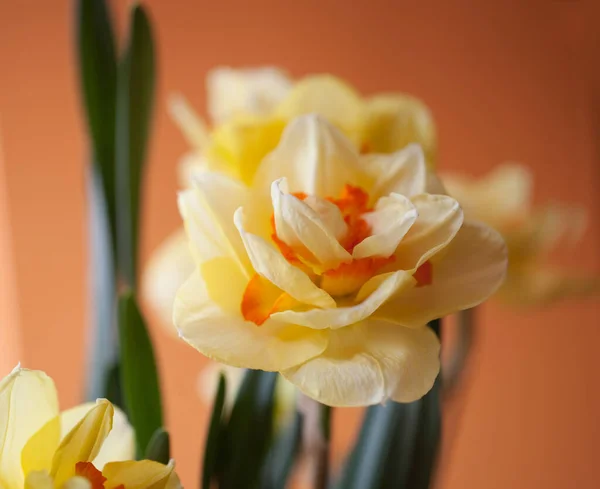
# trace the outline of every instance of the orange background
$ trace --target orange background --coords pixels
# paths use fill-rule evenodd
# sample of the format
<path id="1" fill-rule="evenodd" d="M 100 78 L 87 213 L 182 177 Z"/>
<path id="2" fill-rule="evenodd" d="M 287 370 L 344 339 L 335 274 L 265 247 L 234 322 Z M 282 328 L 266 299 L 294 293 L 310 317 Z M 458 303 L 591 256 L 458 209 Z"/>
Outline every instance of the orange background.
<path id="1" fill-rule="evenodd" d="M 580 247 L 555 257 L 556 264 L 600 272 L 600 205 L 599 44 L 600 11 L 593 1 L 474 2 L 460 6 L 446 2 L 414 4 L 381 0 L 277 2 L 232 0 L 218 1 L 147 1 L 154 22 L 160 66 L 159 92 L 144 203 L 143 258 L 179 223 L 175 201 L 177 160 L 187 147 L 166 112 L 166 98 L 172 91 L 181 91 L 202 111 L 205 105 L 203 77 L 214 65 L 253 66 L 272 64 L 286 66 L 294 76 L 326 71 L 345 77 L 366 93 L 383 90 L 404 90 L 425 99 L 436 116 L 440 137 L 441 167 L 482 173 L 506 159 L 528 162 L 535 171 L 538 201 L 554 199 L 588 205 L 592 224 Z M 86 205 L 84 178 L 87 156 L 86 137 L 79 102 L 74 61 L 72 3 L 65 0 L 45 1 L 0 2 L 0 112 L 4 159 L 0 164 L 0 369 L 4 375 L 17 354 L 15 327 L 21 325 L 21 360 L 26 367 L 45 369 L 56 381 L 64 408 L 78 402 L 82 391 L 85 323 L 88 319 Z M 485 307 L 479 325 L 476 362 L 466 391 L 449 406 L 448 430 L 458 434 L 449 441 L 440 486 L 447 489 L 599 488 L 598 461 L 600 394 L 598 382 L 599 300 L 569 301 L 540 311 L 508 311 L 493 303 Z M 197 487 L 197 469 L 207 411 L 196 395 L 196 373 L 204 362 L 198 353 L 165 333 L 154 319 L 152 323 L 167 400 L 167 424 L 174 438 L 174 454 L 187 487 Z M 335 430 L 349 438 L 351 412 L 336 418 Z M 121 26 L 128 2 L 114 1 Z M 459 410 L 462 414 L 459 431 L 456 423 Z"/>

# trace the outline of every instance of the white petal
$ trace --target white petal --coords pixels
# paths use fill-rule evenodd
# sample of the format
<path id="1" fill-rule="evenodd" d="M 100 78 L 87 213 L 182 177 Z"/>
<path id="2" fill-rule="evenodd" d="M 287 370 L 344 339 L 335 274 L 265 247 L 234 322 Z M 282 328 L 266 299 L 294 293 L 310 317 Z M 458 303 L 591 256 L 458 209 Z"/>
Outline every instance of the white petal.
<path id="1" fill-rule="evenodd" d="M 420 287 L 416 287 L 396 296 L 394 300 L 390 301 L 376 311 L 375 315 L 406 326 L 419 327 L 436 318 L 442 317 L 460 310 L 468 309 L 478 305 L 492 295 L 504 281 L 507 265 L 507 250 L 503 239 L 496 231 L 485 225 L 473 222 L 465 222 L 460 230 L 438 259 L 432 259 L 432 284 Z"/>
<path id="2" fill-rule="evenodd" d="M 55 387 L 53 381 L 43 372 L 24 369 L 18 367 L 0 382 L 0 484 L 6 489 L 19 489 L 23 487 L 24 477 L 21 467 L 21 452 L 27 441 L 41 428 L 49 421 L 58 415 L 58 401 Z"/>
<path id="3" fill-rule="evenodd" d="M 399 194 L 393 193 L 386 197 L 382 197 L 378 202 L 374 212 L 365 214 L 361 217 L 368 223 L 371 229 L 371 236 L 366 238 L 353 249 L 353 258 L 357 259 L 371 257 L 381 257 L 386 258 L 394 254 L 399 244 L 414 223 L 417 219 L 418 213 L 415 207 L 409 199 Z"/>
<path id="4" fill-rule="evenodd" d="M 289 263 L 279 252 L 260 237 L 245 231 L 245 221 L 244 210 L 240 208 L 236 211 L 234 219 L 247 251 L 249 257 L 256 272 L 264 277 L 298 301 L 318 307 L 328 308 L 335 307 L 335 301 L 328 294 L 313 283 L 306 273 Z"/>
<path id="5" fill-rule="evenodd" d="M 183 339 L 208 357 L 232 366 L 274 371 L 292 367 L 317 355 L 325 349 L 327 344 L 327 336 L 322 332 L 274 321 L 270 319 L 260 326 L 244 320 L 240 314 L 228 313 L 220 308 L 208 295 L 206 284 L 199 274 L 195 273 L 184 285 L 177 295 L 174 312 L 174 321 Z"/>
<path id="6" fill-rule="evenodd" d="M 109 434 L 103 443 L 99 453 L 93 461 L 94 465 L 98 470 L 102 470 L 105 464 L 109 462 L 129 460 L 135 459 L 135 436 L 133 428 L 129 423 L 126 416 L 118 407 L 114 406 L 113 426 Z M 61 439 L 64 438 L 89 411 L 96 406 L 96 402 L 89 402 L 62 412 L 60 416 L 61 426 Z"/>
<path id="7" fill-rule="evenodd" d="M 234 69 L 226 67 L 220 67 L 210 71 L 206 79 L 208 106 L 208 112 L 215 123 L 222 123 L 234 116 L 240 114 L 268 115 L 275 107 L 288 93 L 293 84 L 285 72 L 273 67 L 269 67 L 249 69 Z"/>
<path id="8" fill-rule="evenodd" d="M 410 273 L 403 271 L 400 271 L 374 277 L 365 283 L 357 295 L 358 304 L 332 309 L 313 309 L 302 312 L 290 310 L 275 313 L 270 317 L 280 321 L 316 329 L 338 329 L 359 322 L 374 313 L 379 307 L 396 294 L 411 288 L 415 282 Z"/>
<path id="9" fill-rule="evenodd" d="M 334 230 L 328 229 L 316 211 L 299 199 L 287 192 L 288 187 L 286 179 L 282 178 L 272 183 L 271 194 L 276 228 L 278 237 L 293 248 L 300 246 L 305 247 L 325 269 L 334 269 L 342 263 L 351 261 L 352 257 L 340 244 L 336 238 Z"/>
<path id="10" fill-rule="evenodd" d="M 237 181 L 215 173 L 204 173 L 196 177 L 193 189 L 181 193 L 179 197 L 179 204 L 180 212 L 183 218 L 190 243 L 190 248 L 195 260 L 199 263 L 221 256 L 233 258 L 243 270 L 249 270 L 249 265 L 243 244 L 233 223 L 233 216 L 236 209 L 246 203 L 249 196 L 248 188 Z"/>
<path id="11" fill-rule="evenodd" d="M 375 200 L 392 193 L 397 193 L 410 198 L 425 192 L 427 184 L 427 169 L 422 149 L 418 144 L 410 144 L 406 148 L 391 154 L 372 154 L 361 157 L 362 164 L 373 176 L 375 180 L 369 196 Z"/>
<path id="12" fill-rule="evenodd" d="M 396 249 L 395 260 L 392 267 L 406 270 L 417 268 L 447 246 L 457 234 L 463 222 L 463 213 L 458 203 L 452 198 L 442 195 L 421 194 L 413 198 L 412 202 L 417 210 L 418 217 Z"/>
<path id="13" fill-rule="evenodd" d="M 320 197 L 334 197 L 339 196 L 346 184 L 361 186 L 366 178 L 366 170 L 361 168 L 357 151 L 351 142 L 337 129 L 320 116 L 306 115 L 293 120 L 287 126 L 276 149 L 265 158 L 256 173 L 254 184 L 260 191 L 268 192 L 272 182 L 285 176 L 288 180 L 290 192 L 302 192 Z"/>

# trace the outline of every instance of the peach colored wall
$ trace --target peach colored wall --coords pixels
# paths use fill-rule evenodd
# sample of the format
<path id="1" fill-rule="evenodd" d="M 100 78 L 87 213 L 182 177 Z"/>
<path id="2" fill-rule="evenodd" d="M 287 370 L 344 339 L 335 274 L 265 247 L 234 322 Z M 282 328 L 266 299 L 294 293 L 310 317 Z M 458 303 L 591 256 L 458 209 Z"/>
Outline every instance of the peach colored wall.
<path id="1" fill-rule="evenodd" d="M 148 1 L 157 34 L 160 76 L 157 110 L 145 198 L 143 257 L 179 224 L 175 202 L 177 159 L 187 148 L 165 111 L 167 94 L 181 90 L 200 110 L 205 108 L 203 78 L 208 69 L 221 63 L 235 66 L 273 64 L 286 66 L 294 76 L 327 70 L 349 79 L 365 92 L 400 89 L 420 96 L 431 106 L 438 120 L 442 168 L 483 172 L 508 158 L 529 163 L 535 170 L 539 200 L 560 199 L 590 206 L 592 226 L 575 252 L 556 255 L 556 263 L 600 272 L 600 178 L 598 108 L 599 8 L 590 1 L 495 1 L 471 3 L 375 1 L 243 1 Z M 22 0 L 18 2 L 0 2 L 0 102 L 8 192 L 0 200 L 9 202 L 25 366 L 45 369 L 56 379 L 64 406 L 77 402 L 82 388 L 84 326 L 87 319 L 85 193 L 86 144 L 75 80 L 71 2 Z M 600 393 L 598 386 L 599 301 L 569 301 L 539 312 L 507 311 L 494 304 L 485 307 L 480 325 L 477 360 L 469 388 L 451 407 L 452 413 L 462 411 L 461 429 L 445 458 L 445 472 L 439 486 L 449 489 L 550 489 L 599 487 L 598 460 Z M 175 456 L 187 487 L 194 487 L 206 412 L 195 395 L 196 373 L 204 361 L 192 349 L 165 334 L 154 320 L 152 326 L 159 353 L 167 398 L 168 425 L 173 432 Z M 344 413 L 334 428 L 350 437 L 346 424 L 355 413 Z M 122 15 L 127 1 L 114 1 Z M 5 277 L 6 259 L 2 257 L 0 273 Z"/>

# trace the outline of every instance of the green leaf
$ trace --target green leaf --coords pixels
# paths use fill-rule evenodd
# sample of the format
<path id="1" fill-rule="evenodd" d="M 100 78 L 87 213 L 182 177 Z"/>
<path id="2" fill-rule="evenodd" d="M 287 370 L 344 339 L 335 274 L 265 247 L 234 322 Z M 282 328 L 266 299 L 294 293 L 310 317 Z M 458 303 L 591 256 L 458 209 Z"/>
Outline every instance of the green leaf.
<path id="1" fill-rule="evenodd" d="M 170 459 L 170 438 L 168 432 L 162 428 L 158 428 L 152 436 L 145 452 L 145 459 L 155 461 L 166 465 Z"/>
<path id="2" fill-rule="evenodd" d="M 104 0 L 76 0 L 76 19 L 77 51 L 80 87 L 92 149 L 92 159 L 102 190 L 108 220 L 113 257 L 116 257 L 115 180 L 115 126 L 117 79 L 117 62 L 114 36 L 108 9 Z"/>
<path id="3" fill-rule="evenodd" d="M 211 483 L 217 471 L 219 455 L 221 451 L 223 443 L 223 423 L 222 418 L 226 395 L 226 377 L 221 373 L 219 379 L 208 430 L 205 447 L 204 454 L 202 477 L 202 489 L 210 489 Z"/>
<path id="4" fill-rule="evenodd" d="M 137 306 L 135 299 L 130 292 L 122 295 L 119 301 L 119 324 L 121 351 L 121 382 L 126 407 L 130 421 L 135 430 L 137 447 L 140 455 L 144 453 L 155 431 L 163 426 L 163 421 L 161 399 L 157 369 L 152 344 L 144 321 Z"/>
<path id="5" fill-rule="evenodd" d="M 271 439 L 273 428 L 274 392 L 278 373 L 253 370 L 247 370 L 237 395 L 226 430 L 226 445 L 223 452 L 226 456 L 220 477 L 219 489 L 237 489 L 242 487 L 252 489 L 258 486 L 259 479 Z"/>
<path id="6" fill-rule="evenodd" d="M 142 5 L 135 5 L 130 14 L 130 35 L 123 58 L 119 64 L 118 73 L 116 124 L 116 179 L 118 212 L 118 250 L 119 270 L 124 281 L 134 290 L 136 286 L 138 241 L 140 216 L 141 187 L 152 115 L 155 85 L 155 70 L 154 47 L 151 26 L 147 15 Z"/>
<path id="7" fill-rule="evenodd" d="M 288 480 L 290 475 L 300 448 L 302 434 L 303 416 L 297 411 L 294 418 L 276 439 L 271 448 L 265 462 L 260 487 L 262 489 L 285 489 L 288 484 Z"/>

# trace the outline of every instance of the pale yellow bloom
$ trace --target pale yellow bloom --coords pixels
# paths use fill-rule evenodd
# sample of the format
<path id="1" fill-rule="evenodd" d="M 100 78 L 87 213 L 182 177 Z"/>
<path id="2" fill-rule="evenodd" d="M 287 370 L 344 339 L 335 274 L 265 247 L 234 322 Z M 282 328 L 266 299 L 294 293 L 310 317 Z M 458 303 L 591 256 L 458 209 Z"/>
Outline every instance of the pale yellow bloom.
<path id="1" fill-rule="evenodd" d="M 424 103 L 412 96 L 400 93 L 379 94 L 365 98 L 344 81 L 329 75 L 316 75 L 308 76 L 295 83 L 282 71 L 272 67 L 240 70 L 222 67 L 211 71 L 207 77 L 207 90 L 208 110 L 214 129 L 210 130 L 208 126 L 180 96 L 173 97 L 170 104 L 171 113 L 193 150 L 181 160 L 179 167 L 180 183 L 183 189 L 190 187 L 192 175 L 208 171 L 219 171 L 248 182 L 253 179 L 255 170 L 264 157 L 278 145 L 285 123 L 295 116 L 310 113 L 320 114 L 345 132 L 361 152 L 392 153 L 412 143 L 419 143 L 424 149 L 427 163 L 431 166 L 435 163 L 436 149 L 436 133 L 432 115 Z M 161 245 L 152 257 L 143 279 L 144 295 L 169 330 L 173 331 L 171 317 L 177 281 L 193 264 L 187 247 L 178 231 Z"/>
<path id="2" fill-rule="evenodd" d="M 578 276 L 548 267 L 545 261 L 548 253 L 562 241 L 572 244 L 579 240 L 586 226 L 586 211 L 581 208 L 555 204 L 534 208 L 532 204 L 533 177 L 525 166 L 515 164 L 500 165 L 487 175 L 479 179 L 456 175 L 445 175 L 443 181 L 450 194 L 460 202 L 467 217 L 481 220 L 498 230 L 504 237 L 508 246 L 509 260 L 507 279 L 497 295 L 502 299 L 515 305 L 526 305 L 547 303 L 569 296 L 588 294 L 597 289 L 600 283 L 597 277 Z"/>
<path id="3" fill-rule="evenodd" d="M 57 395 L 53 381 L 43 372 L 17 368 L 0 382 L 0 488 L 7 489 L 175 489 L 181 487 L 171 464 L 167 466 L 149 461 L 134 462 L 126 460 L 133 458 L 135 453 L 133 431 L 123 414 L 106 400 L 100 400 L 59 413 Z"/>
<path id="4" fill-rule="evenodd" d="M 354 406 L 374 404 L 390 399 L 405 403 L 423 396 L 431 387 L 439 371 L 439 341 L 426 324 L 432 319 L 479 304 L 497 290 L 503 279 L 507 262 L 505 245 L 499 234 L 481 223 L 465 222 L 458 202 L 445 195 L 427 193 L 436 181 L 427 171 L 424 155 L 417 144 L 388 155 L 362 155 L 346 136 L 320 116 L 310 115 L 292 120 L 277 147 L 260 165 L 251 186 L 221 174 L 207 172 L 197 175 L 193 188 L 180 194 L 179 202 L 196 270 L 178 292 L 173 317 L 182 338 L 209 357 L 231 366 L 277 371 L 307 395 L 331 406 Z"/>

